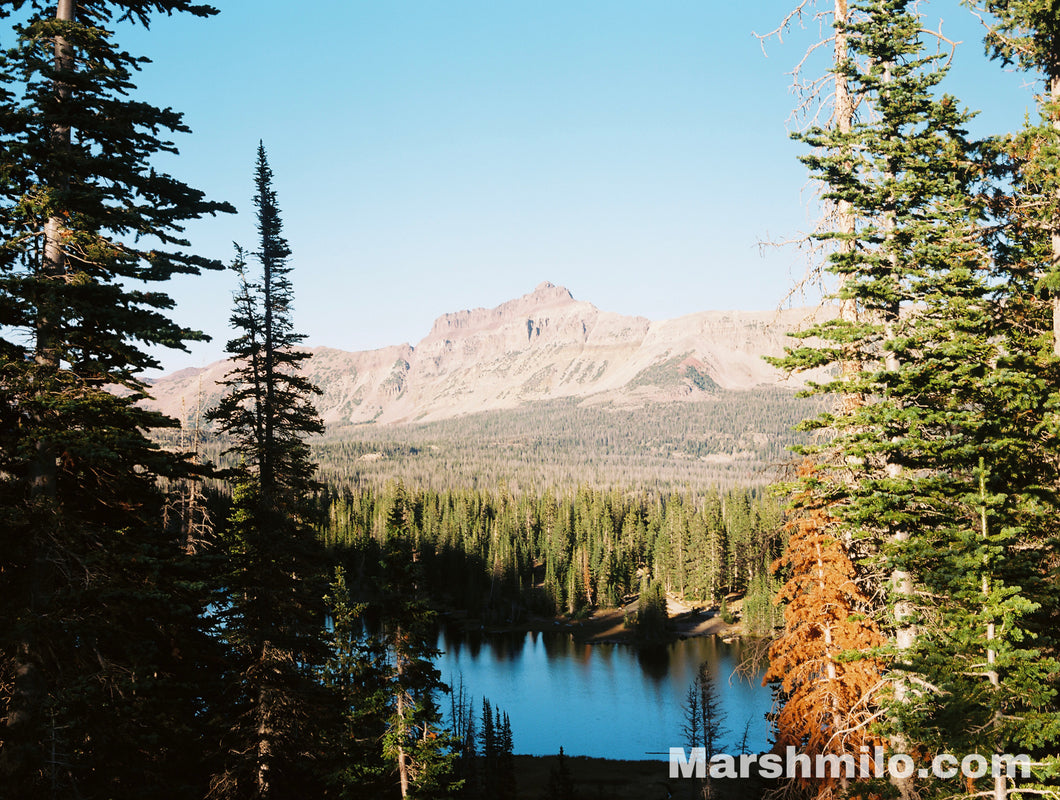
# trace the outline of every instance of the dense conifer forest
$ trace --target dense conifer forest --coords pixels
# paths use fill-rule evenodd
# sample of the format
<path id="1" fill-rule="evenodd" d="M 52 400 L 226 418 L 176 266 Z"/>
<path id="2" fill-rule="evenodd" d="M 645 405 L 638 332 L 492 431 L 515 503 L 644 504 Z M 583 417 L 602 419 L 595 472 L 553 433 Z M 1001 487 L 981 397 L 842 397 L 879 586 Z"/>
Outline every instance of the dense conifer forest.
<path id="1" fill-rule="evenodd" d="M 530 494 L 470 489 L 452 491 L 412 490 L 393 482 L 380 490 L 324 492 L 321 497 L 327 519 L 323 541 L 342 559 L 347 574 L 369 575 L 395 531 L 414 543 L 426 590 L 440 607 L 461 610 L 489 624 L 519 623 L 529 614 L 578 616 L 598 606 L 615 607 L 648 590 L 652 584 L 699 605 L 717 608 L 726 596 L 747 593 L 743 614 L 751 630 L 764 634 L 772 631 L 774 619 L 770 566 L 783 550 L 780 502 L 758 489 L 655 494 L 598 490 L 585 486 L 571 490 Z"/>
<path id="2" fill-rule="evenodd" d="M 798 422 L 824 408 L 816 398 L 800 398 L 791 390 L 764 387 L 756 390 L 719 392 L 709 401 L 662 403 L 630 407 L 579 404 L 577 400 L 557 400 L 500 412 L 488 412 L 425 424 L 386 427 L 362 426 L 332 429 L 314 449 L 324 479 L 330 484 L 378 486 L 392 480 L 439 490 L 471 486 L 494 487 L 502 483 L 527 489 L 570 488 L 587 483 L 597 488 L 671 490 L 762 485 L 774 482 L 790 468 L 792 444 L 812 442 L 812 435 L 795 431 Z"/>
<path id="3" fill-rule="evenodd" d="M 766 387 L 744 391 L 718 391 L 711 400 L 621 407 L 612 404 L 586 405 L 575 399 L 539 402 L 503 411 L 491 411 L 420 424 L 335 426 L 309 442 L 320 480 L 332 487 L 381 487 L 400 480 L 408 486 L 443 490 L 506 485 L 514 490 L 572 489 L 584 484 L 603 489 L 669 491 L 765 486 L 795 472 L 790 447 L 813 442 L 815 435 L 795 430 L 799 422 L 826 407 L 818 398 L 800 396 L 792 390 Z M 208 421 L 188 416 L 180 430 L 155 430 L 154 437 L 167 448 L 186 449 L 192 447 L 214 463 L 233 465 L 232 457 L 225 454 L 225 440 Z"/>

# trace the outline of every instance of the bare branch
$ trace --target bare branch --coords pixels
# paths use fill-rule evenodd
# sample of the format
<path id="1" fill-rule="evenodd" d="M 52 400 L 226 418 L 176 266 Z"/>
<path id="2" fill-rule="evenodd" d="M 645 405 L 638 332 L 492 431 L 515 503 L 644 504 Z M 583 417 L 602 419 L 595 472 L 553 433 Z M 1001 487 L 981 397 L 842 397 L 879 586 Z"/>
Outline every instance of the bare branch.
<path id="1" fill-rule="evenodd" d="M 765 40 L 772 38 L 776 38 L 779 42 L 783 43 L 783 33 L 790 28 L 797 19 L 801 27 L 804 13 L 806 9 L 813 0 L 801 0 L 795 8 L 787 14 L 778 27 L 765 34 L 760 34 L 752 31 L 752 35 L 758 39 L 764 55 L 768 57 L 765 48 Z"/>

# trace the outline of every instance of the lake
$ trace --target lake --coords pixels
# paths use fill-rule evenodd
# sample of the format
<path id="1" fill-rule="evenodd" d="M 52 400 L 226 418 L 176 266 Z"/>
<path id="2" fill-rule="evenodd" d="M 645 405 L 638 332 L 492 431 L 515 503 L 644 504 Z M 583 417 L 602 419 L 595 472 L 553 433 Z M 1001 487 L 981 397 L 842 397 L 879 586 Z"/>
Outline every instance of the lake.
<path id="1" fill-rule="evenodd" d="M 714 637 L 689 638 L 648 653 L 628 645 L 576 643 L 570 634 L 560 632 L 495 634 L 453 632 L 442 628 L 437 645 L 443 652 L 437 662 L 445 681 L 455 688 L 462 682 L 466 692 L 475 698 L 476 725 L 480 723 L 482 697 L 510 716 L 516 754 L 553 755 L 562 747 L 567 754 L 617 759 L 666 760 L 670 746 L 688 746 L 682 734 L 685 696 L 700 663 L 707 660 L 720 694 L 726 722 L 721 751 L 736 754 L 748 724 L 748 751 L 759 752 L 769 748 L 770 728 L 765 716 L 773 704 L 770 689 L 761 686 L 761 676 L 750 679 L 733 674 L 746 648 L 738 642 L 729 645 Z"/>

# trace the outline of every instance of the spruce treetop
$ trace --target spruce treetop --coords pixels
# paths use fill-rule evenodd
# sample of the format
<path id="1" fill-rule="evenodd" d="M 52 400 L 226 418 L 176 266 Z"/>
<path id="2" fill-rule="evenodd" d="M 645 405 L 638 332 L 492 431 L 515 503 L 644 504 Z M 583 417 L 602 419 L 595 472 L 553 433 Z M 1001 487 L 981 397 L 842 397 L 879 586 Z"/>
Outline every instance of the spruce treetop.
<path id="1" fill-rule="evenodd" d="M 24 2 L 10 3 L 16 40 L 0 57 L 0 129 L 5 130 L 0 188 L 0 291 L 8 298 L 0 307 L 0 323 L 12 331 L 10 356 L 24 358 L 36 347 L 39 363 L 55 367 L 62 362 L 95 382 L 118 383 L 138 391 L 144 387 L 133 376 L 159 364 L 143 348 L 152 345 L 182 348 L 185 341 L 204 337 L 169 320 L 163 313 L 174 305 L 165 293 L 132 288 L 138 282 L 157 283 L 179 273 L 193 274 L 222 265 L 190 252 L 184 226 L 186 221 L 234 209 L 228 203 L 215 202 L 154 166 L 154 155 L 178 152 L 168 135 L 189 132 L 179 112 L 130 99 L 134 76 L 145 60 L 120 49 L 109 26 L 126 18 L 148 26 L 152 13 L 186 12 L 205 17 L 216 12 L 211 7 L 183 2 L 67 2 L 57 12 L 54 3 Z"/>

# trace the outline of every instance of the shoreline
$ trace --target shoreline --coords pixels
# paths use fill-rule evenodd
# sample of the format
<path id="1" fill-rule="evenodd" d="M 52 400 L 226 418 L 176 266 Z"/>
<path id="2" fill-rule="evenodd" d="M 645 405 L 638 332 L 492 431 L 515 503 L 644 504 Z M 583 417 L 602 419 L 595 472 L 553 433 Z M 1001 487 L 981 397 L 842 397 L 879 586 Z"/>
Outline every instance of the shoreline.
<path id="1" fill-rule="evenodd" d="M 564 754 L 574 798 L 604 798 L 611 800 L 700 800 L 707 785 L 702 779 L 670 778 L 667 760 L 615 760 Z M 552 775 L 558 766 L 558 756 L 517 755 L 513 757 L 516 779 L 516 798 L 538 799 L 545 796 Z M 743 779 L 716 780 L 711 782 L 712 796 L 718 800 L 754 800 L 765 796 L 769 790 L 778 788 L 776 782 L 754 777 Z"/>
<path id="2" fill-rule="evenodd" d="M 468 631 L 478 630 L 484 633 L 561 632 L 569 633 L 578 641 L 590 644 L 638 644 L 635 634 L 625 623 L 626 614 L 636 611 L 637 602 L 634 601 L 624 606 L 595 609 L 591 614 L 583 618 L 529 616 L 525 621 L 508 624 L 485 624 L 460 612 L 445 614 L 448 619 L 462 626 Z M 693 605 L 667 594 L 668 627 L 669 639 L 674 640 L 706 636 L 720 636 L 725 642 L 742 637 L 744 633 L 740 623 L 726 624 L 716 610 Z M 729 603 L 734 612 L 739 610 L 740 600 Z"/>

